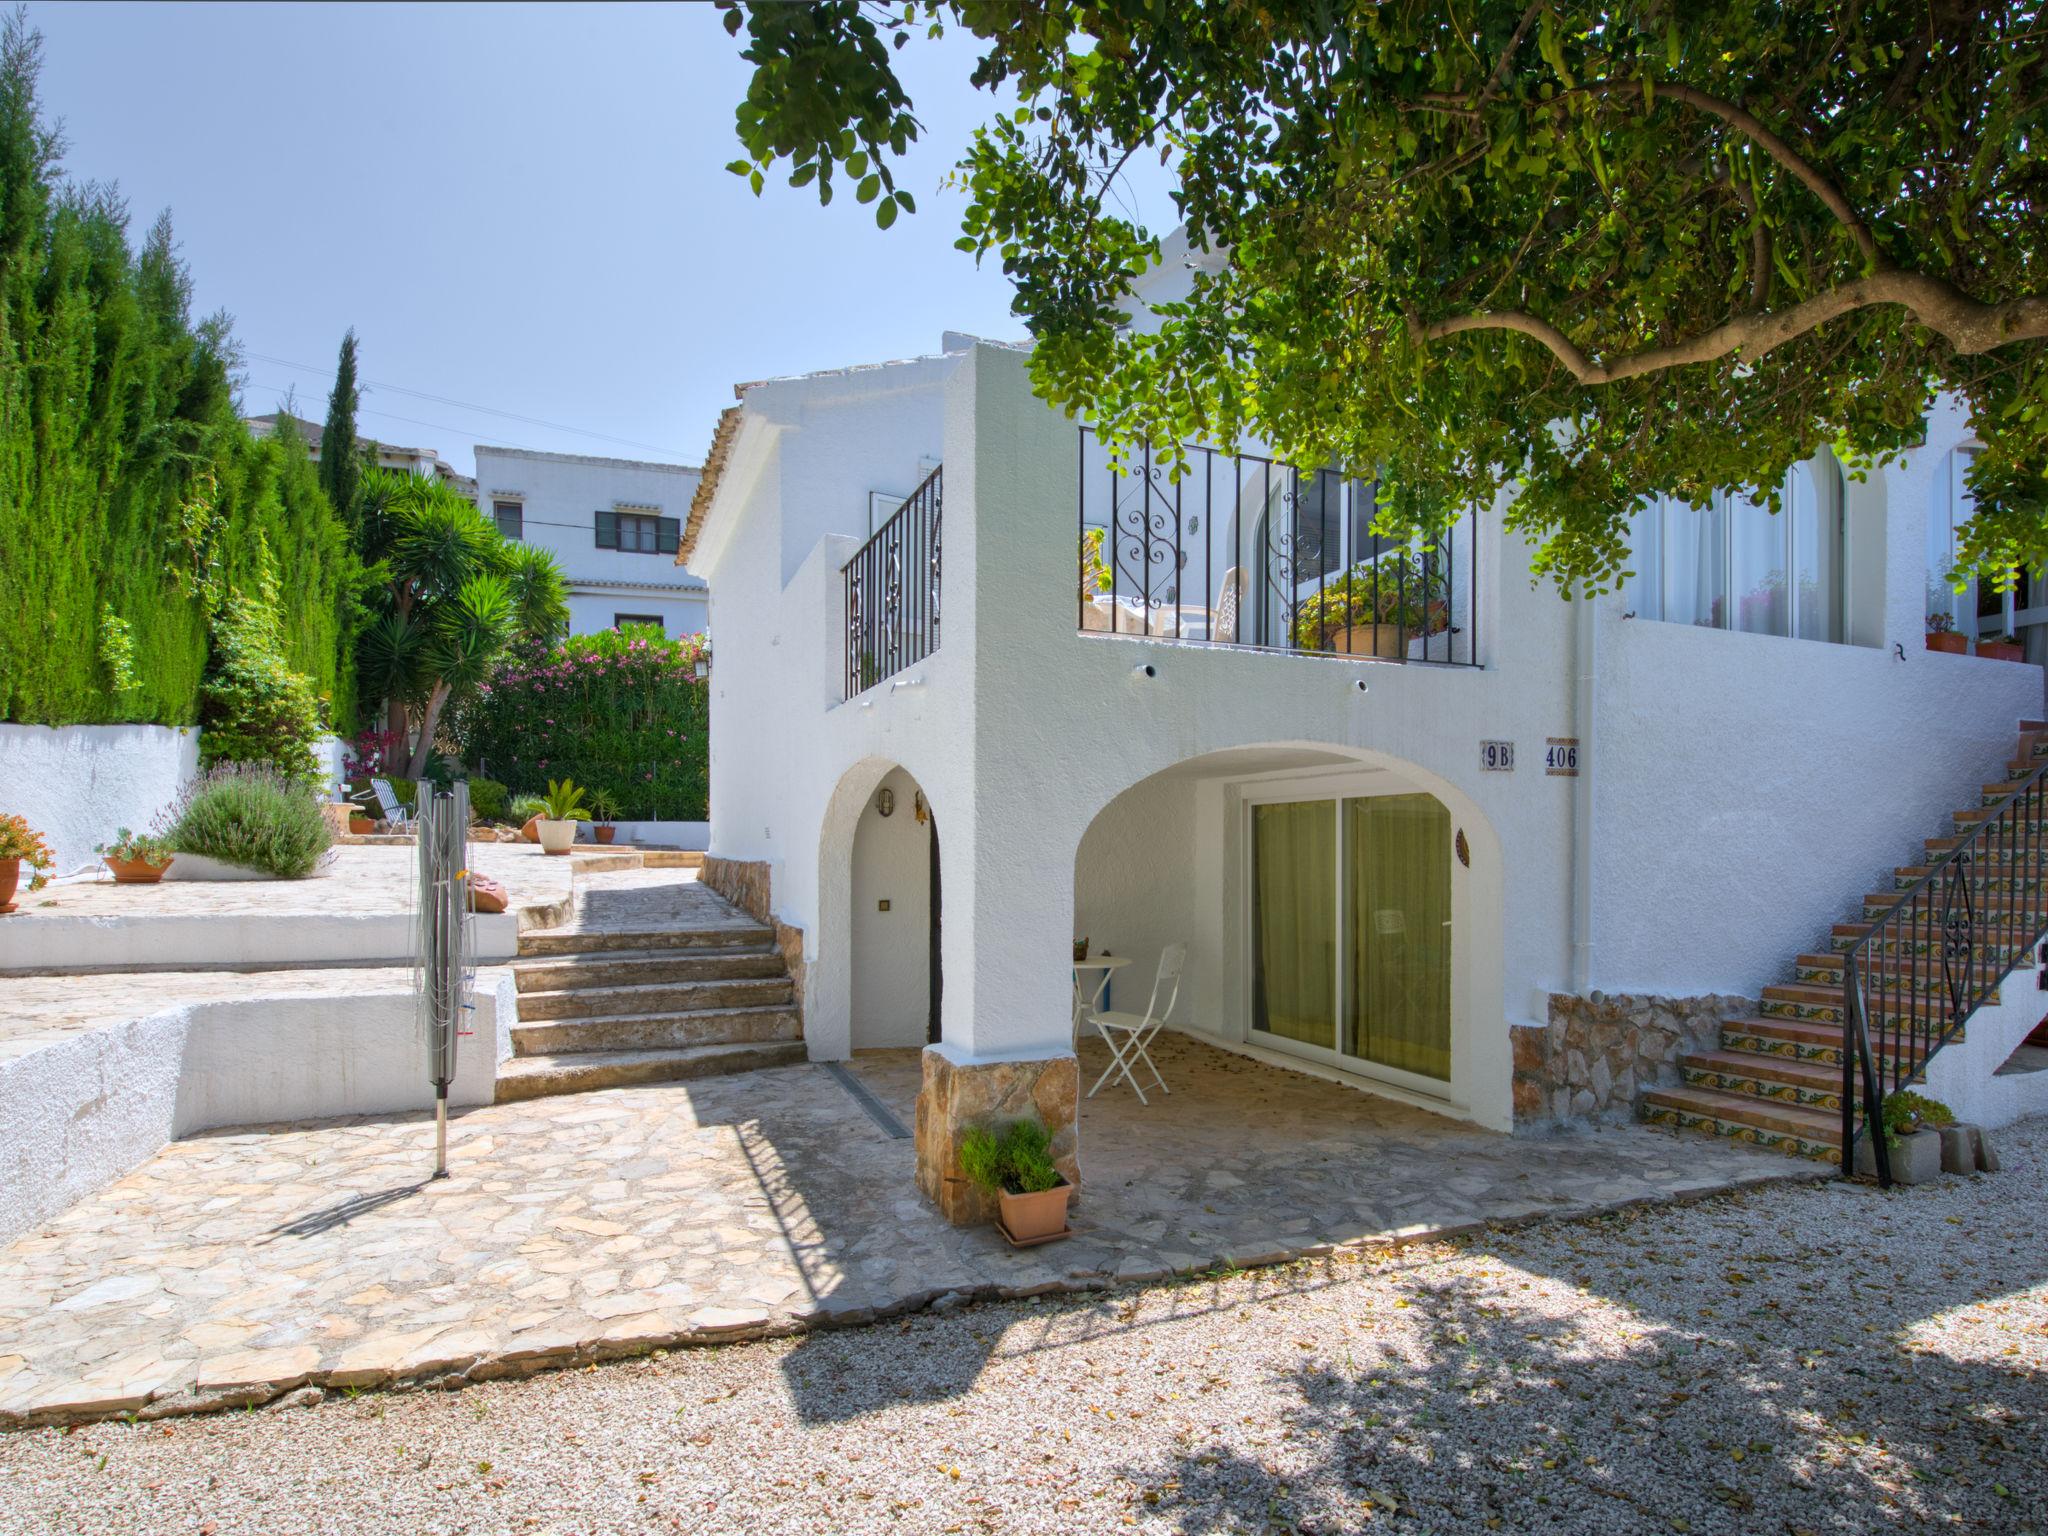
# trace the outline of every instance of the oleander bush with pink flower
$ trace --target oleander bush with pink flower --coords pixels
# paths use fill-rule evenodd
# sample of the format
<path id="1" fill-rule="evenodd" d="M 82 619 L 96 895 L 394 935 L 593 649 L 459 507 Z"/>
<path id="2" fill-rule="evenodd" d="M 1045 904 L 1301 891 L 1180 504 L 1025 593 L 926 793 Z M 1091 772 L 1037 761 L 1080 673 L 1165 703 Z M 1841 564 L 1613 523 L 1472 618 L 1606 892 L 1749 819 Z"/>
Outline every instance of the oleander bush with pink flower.
<path id="1" fill-rule="evenodd" d="M 520 653 L 460 708 L 449 732 L 471 770 L 503 783 L 511 794 L 545 793 L 549 780 L 569 779 L 615 797 L 621 819 L 706 819 L 708 800 L 708 698 L 695 669 L 706 654 L 702 636 L 664 638 L 649 629 L 576 636 L 546 650 Z"/>

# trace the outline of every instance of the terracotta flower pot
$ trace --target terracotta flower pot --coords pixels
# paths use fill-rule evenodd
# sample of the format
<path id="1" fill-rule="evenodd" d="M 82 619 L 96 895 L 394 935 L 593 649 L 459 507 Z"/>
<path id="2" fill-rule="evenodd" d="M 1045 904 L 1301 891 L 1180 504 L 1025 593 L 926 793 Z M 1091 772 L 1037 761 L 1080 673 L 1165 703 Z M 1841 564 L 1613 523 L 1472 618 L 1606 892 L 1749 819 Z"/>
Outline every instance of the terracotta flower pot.
<path id="1" fill-rule="evenodd" d="M 373 819 L 366 816 L 352 815 L 348 818 L 348 830 L 351 835 L 369 835 L 374 829 L 375 823 Z"/>
<path id="2" fill-rule="evenodd" d="M 538 838 L 544 852 L 549 855 L 568 855 L 576 839 L 577 822 L 571 819 L 560 819 L 536 818 Z"/>
<path id="3" fill-rule="evenodd" d="M 1400 626 L 1391 624 L 1367 624 L 1332 631 L 1325 639 L 1324 650 L 1331 652 L 1382 659 L 1407 660 L 1407 654 Z M 1416 632 L 1411 632 L 1409 638 L 1416 638 Z"/>
<path id="4" fill-rule="evenodd" d="M 142 859 L 120 859 L 109 855 L 104 857 L 104 861 L 113 874 L 116 883 L 158 883 L 172 862 L 169 858 L 156 865 Z"/>
<path id="5" fill-rule="evenodd" d="M 614 841 L 617 829 L 613 824 L 601 824 L 594 827 L 594 836 L 597 843 L 604 844 L 610 844 Z"/>
<path id="6" fill-rule="evenodd" d="M 1967 651 L 1967 636 L 1950 630 L 1949 632 L 1930 632 L 1926 634 L 1926 648 L 1930 651 L 1964 655 Z"/>
<path id="7" fill-rule="evenodd" d="M 519 840 L 527 842 L 540 842 L 538 831 L 541 818 L 536 816 L 527 820 L 519 831 Z"/>
<path id="8" fill-rule="evenodd" d="M 2013 641 L 1987 641 L 1979 640 L 1976 653 L 1983 658 L 2017 662 L 2024 660 L 2024 648 L 2021 643 Z"/>
<path id="9" fill-rule="evenodd" d="M 19 878 L 20 858 L 15 858 L 0 859 L 0 912 L 11 911 Z"/>
<path id="10" fill-rule="evenodd" d="M 999 1195 L 1000 1217 L 1003 1228 L 1013 1242 L 1021 1244 L 1065 1234 L 1068 1225 L 1067 1214 L 1072 1185 L 1063 1182 L 1050 1189 L 1034 1193 L 1015 1194 L 1005 1191 Z"/>

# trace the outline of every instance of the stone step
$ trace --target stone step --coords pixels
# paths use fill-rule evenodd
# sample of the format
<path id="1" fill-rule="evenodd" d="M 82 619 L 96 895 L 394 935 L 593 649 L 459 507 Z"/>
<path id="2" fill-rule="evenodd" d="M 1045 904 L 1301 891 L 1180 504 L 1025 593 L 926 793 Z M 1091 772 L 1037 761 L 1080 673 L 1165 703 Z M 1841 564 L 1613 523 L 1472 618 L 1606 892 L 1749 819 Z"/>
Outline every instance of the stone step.
<path id="1" fill-rule="evenodd" d="M 582 987 L 561 990 L 521 992 L 517 1007 L 522 1021 L 598 1016 L 679 1013 L 710 1009 L 788 1004 L 794 992 L 786 974 L 761 978 Z"/>
<path id="2" fill-rule="evenodd" d="M 516 985 L 521 994 L 559 991 L 588 986 L 629 985 L 740 979 L 781 978 L 787 974 L 781 955 L 766 947 L 737 947 L 733 948 L 632 951 L 525 958 L 512 962 Z"/>
<path id="3" fill-rule="evenodd" d="M 793 1009 L 781 1005 L 677 1012 L 559 1018 L 540 1022 L 520 1022 L 511 1032 L 516 1057 L 568 1056 L 598 1052 L 662 1050 L 705 1045 L 800 1040 L 802 1023 Z"/>
<path id="4" fill-rule="evenodd" d="M 1838 1161 L 1841 1136 L 1838 1115 L 1702 1088 L 1684 1086 L 1651 1090 L 1643 1097 L 1642 1116 L 1651 1123 L 1701 1130 L 1804 1156 Z"/>
<path id="5" fill-rule="evenodd" d="M 500 1065 L 495 1100 L 502 1103 L 556 1095 L 664 1083 L 801 1063 L 806 1060 L 805 1046 L 799 1041 L 701 1045 L 670 1049 L 584 1053 L 516 1058 Z"/>
<path id="6" fill-rule="evenodd" d="M 727 924 L 642 931 L 614 931 L 568 928 L 530 930 L 519 935 L 519 957 L 556 956 L 659 949 L 717 949 L 756 948 L 773 945 L 774 932 L 767 926 L 742 920 Z"/>
<path id="7" fill-rule="evenodd" d="M 1840 1113 L 1840 1067 L 1742 1051 L 1721 1049 L 1683 1054 L 1678 1063 L 1682 1078 L 1688 1086 Z"/>

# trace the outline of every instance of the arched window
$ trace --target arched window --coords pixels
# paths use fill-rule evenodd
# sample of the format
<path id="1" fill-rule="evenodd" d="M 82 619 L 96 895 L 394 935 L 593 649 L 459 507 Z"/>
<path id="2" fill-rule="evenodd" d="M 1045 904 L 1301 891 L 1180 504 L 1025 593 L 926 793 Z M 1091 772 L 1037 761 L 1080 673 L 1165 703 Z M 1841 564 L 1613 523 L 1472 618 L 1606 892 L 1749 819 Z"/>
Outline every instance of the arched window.
<path id="1" fill-rule="evenodd" d="M 1838 643 L 1844 636 L 1843 484 L 1840 469 L 1830 454 L 1794 466 L 1784 481 L 1779 514 L 1746 498 L 1717 494 L 1704 509 L 1661 496 L 1644 502 L 1632 524 L 1632 576 L 1627 591 L 1628 604 L 1638 618 Z"/>

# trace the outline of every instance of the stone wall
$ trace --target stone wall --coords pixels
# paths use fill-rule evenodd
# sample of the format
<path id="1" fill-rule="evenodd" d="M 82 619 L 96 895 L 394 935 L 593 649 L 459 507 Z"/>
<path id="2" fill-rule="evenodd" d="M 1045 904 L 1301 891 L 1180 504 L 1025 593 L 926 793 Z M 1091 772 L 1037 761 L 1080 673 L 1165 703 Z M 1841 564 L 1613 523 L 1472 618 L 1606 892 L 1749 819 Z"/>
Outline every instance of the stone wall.
<path id="1" fill-rule="evenodd" d="M 776 946 L 789 972 L 795 1002 L 800 1018 L 803 1011 L 805 984 L 804 931 L 781 921 L 772 911 L 772 880 L 770 863 L 763 861 L 735 860 L 706 854 L 699 875 L 701 882 L 750 916 L 773 927 Z"/>
<path id="2" fill-rule="evenodd" d="M 1588 996 L 1551 994 L 1545 1027 L 1518 1027 L 1513 1030 L 1513 1108 L 1517 1130 L 1588 1119 L 1617 1120 L 1632 1118 L 1637 1094 L 1646 1087 L 1678 1081 L 1676 1058 L 1684 1052 L 1716 1046 L 1722 1020 L 1756 1010 L 1752 999 L 1721 995 L 1678 998 L 1594 991 Z"/>
<path id="3" fill-rule="evenodd" d="M 962 1175 L 958 1148 L 966 1131 L 976 1126 L 995 1128 L 1035 1115 L 1051 1133 L 1051 1153 L 1063 1177 L 1078 1190 L 1078 1064 L 1075 1057 L 962 1064 L 953 1061 L 936 1048 L 922 1054 L 923 1077 L 915 1114 L 916 1179 L 921 1190 L 953 1225 L 979 1224 L 994 1218 L 998 1204 Z"/>
<path id="4" fill-rule="evenodd" d="M 770 901 L 771 880 L 770 865 L 765 861 L 737 860 L 706 854 L 700 873 L 700 880 L 712 890 L 760 922 L 769 922 L 771 914 Z"/>

